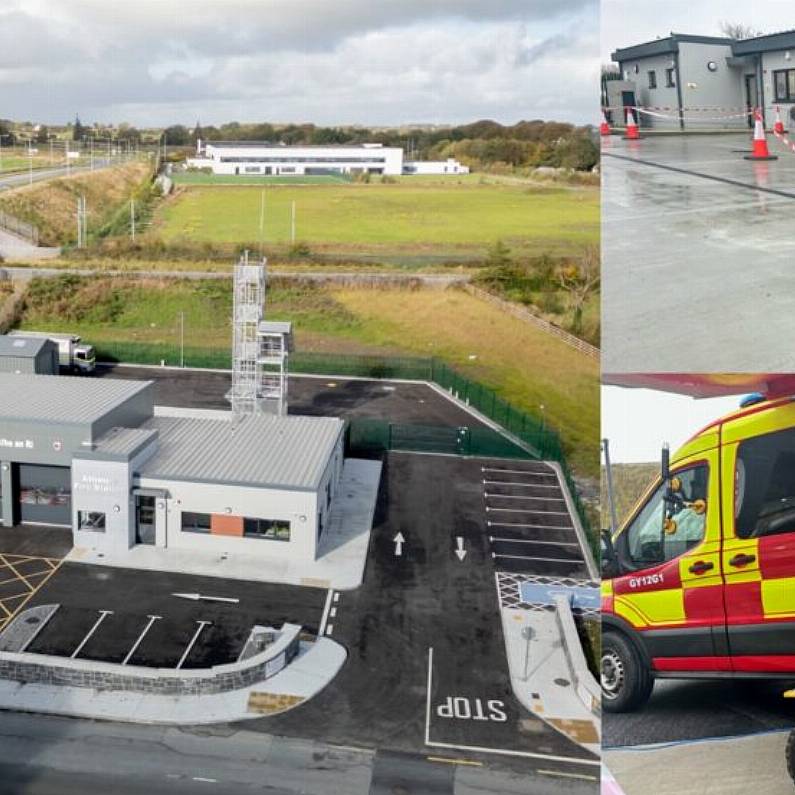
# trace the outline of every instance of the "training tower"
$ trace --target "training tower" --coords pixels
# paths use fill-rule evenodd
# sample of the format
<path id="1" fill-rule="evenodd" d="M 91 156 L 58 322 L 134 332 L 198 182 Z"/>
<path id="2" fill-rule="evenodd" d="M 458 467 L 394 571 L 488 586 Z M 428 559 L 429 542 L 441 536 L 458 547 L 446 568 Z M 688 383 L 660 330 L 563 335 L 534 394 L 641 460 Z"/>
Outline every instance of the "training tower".
<path id="1" fill-rule="evenodd" d="M 266 260 L 251 265 L 249 253 L 245 252 L 235 267 L 233 295 L 233 330 L 232 385 L 227 397 L 235 414 L 269 413 L 279 415 L 287 415 L 287 386 L 289 353 L 292 349 L 292 328 L 289 322 L 269 322 L 264 320 L 264 305 L 266 290 Z"/>

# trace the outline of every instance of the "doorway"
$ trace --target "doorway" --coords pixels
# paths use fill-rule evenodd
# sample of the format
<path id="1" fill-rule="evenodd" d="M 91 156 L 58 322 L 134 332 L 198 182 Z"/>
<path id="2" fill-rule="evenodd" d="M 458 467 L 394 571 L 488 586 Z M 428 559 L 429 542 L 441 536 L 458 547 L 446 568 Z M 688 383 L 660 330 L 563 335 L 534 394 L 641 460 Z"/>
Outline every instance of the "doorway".
<path id="1" fill-rule="evenodd" d="M 754 128 L 754 120 L 752 111 L 758 107 L 758 89 L 755 74 L 745 75 L 746 111 L 749 111 L 748 116 L 748 127 Z"/>
<path id="2" fill-rule="evenodd" d="M 136 503 L 136 544 L 142 544 L 155 545 L 156 535 L 155 497 L 153 496 L 137 495 L 135 499 Z"/>

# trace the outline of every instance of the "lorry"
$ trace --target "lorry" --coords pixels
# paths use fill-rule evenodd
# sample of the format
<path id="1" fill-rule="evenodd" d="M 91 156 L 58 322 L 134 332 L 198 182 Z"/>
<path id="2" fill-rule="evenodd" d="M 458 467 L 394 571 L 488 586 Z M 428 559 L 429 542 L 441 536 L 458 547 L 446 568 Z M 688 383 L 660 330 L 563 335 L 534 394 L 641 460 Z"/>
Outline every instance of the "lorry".
<path id="1" fill-rule="evenodd" d="M 70 372 L 81 374 L 90 374 L 94 372 L 96 363 L 96 353 L 93 346 L 82 343 L 80 336 L 71 334 L 21 330 L 9 331 L 8 336 L 33 337 L 42 337 L 52 340 L 58 347 L 60 367 Z"/>
<path id="2" fill-rule="evenodd" d="M 650 696 L 657 678 L 710 678 L 795 680 L 795 401 L 793 384 L 786 384 L 787 393 L 754 394 L 742 401 L 740 409 L 716 420 L 695 434 L 673 456 L 663 447 L 659 473 L 622 525 L 602 531 L 602 642 L 601 673 L 604 710 L 625 713 L 640 708 Z"/>

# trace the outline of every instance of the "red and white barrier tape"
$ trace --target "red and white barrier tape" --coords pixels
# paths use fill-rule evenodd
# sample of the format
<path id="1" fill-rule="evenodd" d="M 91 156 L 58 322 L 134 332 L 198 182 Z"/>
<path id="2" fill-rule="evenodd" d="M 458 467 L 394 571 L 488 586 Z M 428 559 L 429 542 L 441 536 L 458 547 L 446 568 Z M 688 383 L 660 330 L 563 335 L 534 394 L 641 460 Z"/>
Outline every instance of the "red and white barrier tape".
<path id="1" fill-rule="evenodd" d="M 682 111 L 697 112 L 709 112 L 714 111 L 718 112 L 729 111 L 742 111 L 745 113 L 753 113 L 753 111 L 744 106 L 731 107 L 709 106 L 701 107 L 685 107 L 681 108 Z M 649 110 L 660 111 L 668 111 L 679 112 L 679 107 L 662 106 L 606 106 L 606 110 L 622 110 L 626 107 L 630 107 L 636 110 L 642 110 L 645 108 Z"/>
<path id="2" fill-rule="evenodd" d="M 773 133 L 778 140 L 783 144 L 791 149 L 795 154 L 795 142 L 791 141 L 787 136 L 774 130 Z"/>
<path id="3" fill-rule="evenodd" d="M 742 113 L 708 117 L 692 117 L 682 116 L 683 121 L 719 121 L 738 118 L 745 118 L 754 113 L 754 111 L 747 111 Z M 657 118 L 676 120 L 680 119 L 679 115 L 674 116 L 664 114 L 640 107 L 633 108 L 639 113 Z"/>

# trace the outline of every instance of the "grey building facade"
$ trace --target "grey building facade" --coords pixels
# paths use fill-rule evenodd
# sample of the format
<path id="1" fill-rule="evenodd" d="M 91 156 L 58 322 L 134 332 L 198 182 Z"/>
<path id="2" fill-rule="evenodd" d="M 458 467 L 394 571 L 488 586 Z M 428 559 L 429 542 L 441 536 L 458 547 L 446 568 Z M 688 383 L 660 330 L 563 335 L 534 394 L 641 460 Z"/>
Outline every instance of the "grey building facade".
<path id="1" fill-rule="evenodd" d="M 795 30 L 743 40 L 673 33 L 657 40 L 615 50 L 610 57 L 618 64 L 621 78 L 632 84 L 621 92 L 606 87 L 608 103 L 613 109 L 613 123 L 624 123 L 618 106 L 633 104 L 627 100 L 633 95 L 637 105 L 653 110 L 649 113 L 641 113 L 640 121 L 643 126 L 661 129 L 743 129 L 752 126 L 752 117 L 746 112 L 761 107 L 766 126 L 771 128 L 775 117 L 776 106 L 780 106 L 785 126 L 795 122 Z M 654 107 L 671 108 L 655 115 Z M 694 110 L 699 108 L 718 109 L 714 112 Z"/>
<path id="2" fill-rule="evenodd" d="M 213 552 L 234 551 L 270 559 L 314 560 L 341 478 L 344 459 L 344 422 L 336 418 L 259 415 L 236 417 L 230 412 L 208 412 L 197 418 L 177 409 L 154 407 L 154 383 L 60 376 L 0 375 L 0 526 L 34 523 L 72 527 L 75 547 L 116 554 L 142 544 Z"/>
<path id="3" fill-rule="evenodd" d="M 43 338 L 1 335 L 0 340 L 0 372 L 8 373 L 49 374 L 59 374 L 59 354 L 57 345 L 51 340 Z"/>

